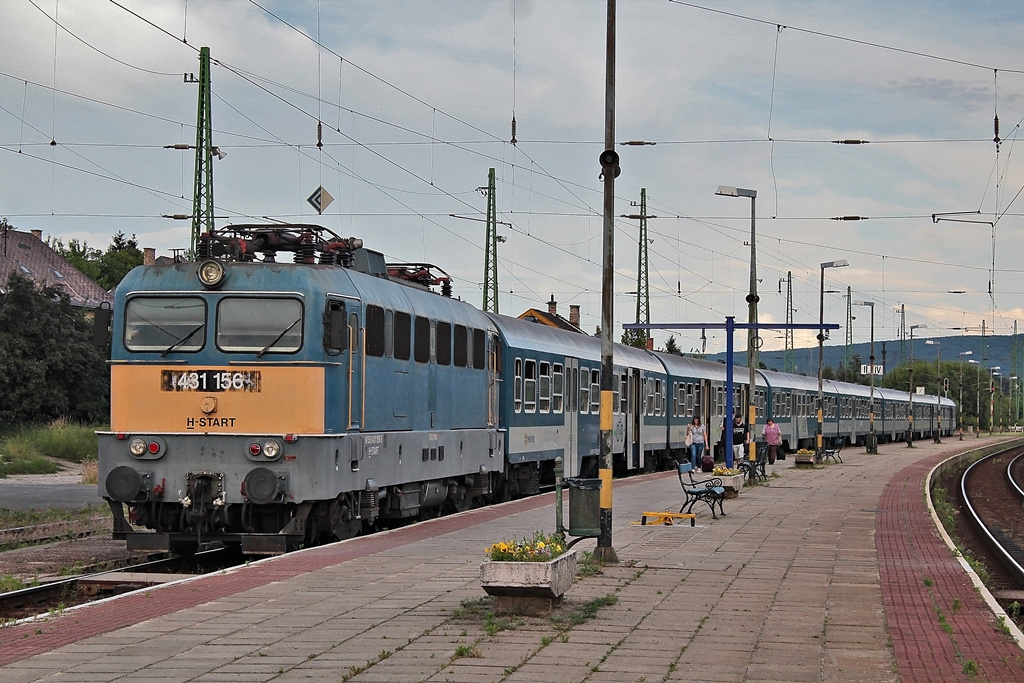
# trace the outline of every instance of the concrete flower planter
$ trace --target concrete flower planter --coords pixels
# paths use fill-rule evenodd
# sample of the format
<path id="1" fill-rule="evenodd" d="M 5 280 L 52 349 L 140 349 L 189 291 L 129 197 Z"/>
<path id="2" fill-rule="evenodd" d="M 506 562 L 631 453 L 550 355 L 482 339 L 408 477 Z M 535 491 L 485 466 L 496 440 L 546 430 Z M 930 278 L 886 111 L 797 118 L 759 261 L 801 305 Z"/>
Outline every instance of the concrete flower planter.
<path id="1" fill-rule="evenodd" d="M 571 551 L 546 562 L 516 562 L 486 561 L 481 564 L 481 580 L 484 591 L 495 598 L 496 608 L 499 613 L 512 613 L 531 616 L 542 616 L 550 612 L 554 605 L 560 603 L 562 596 L 571 586 L 577 570 L 577 552 Z"/>
<path id="2" fill-rule="evenodd" d="M 737 497 L 743 486 L 745 474 L 740 474 L 724 476 L 718 475 L 708 475 L 704 477 L 698 475 L 693 478 L 699 485 L 708 478 L 716 478 L 722 481 L 722 486 L 726 489 L 725 498 L 730 499 Z"/>

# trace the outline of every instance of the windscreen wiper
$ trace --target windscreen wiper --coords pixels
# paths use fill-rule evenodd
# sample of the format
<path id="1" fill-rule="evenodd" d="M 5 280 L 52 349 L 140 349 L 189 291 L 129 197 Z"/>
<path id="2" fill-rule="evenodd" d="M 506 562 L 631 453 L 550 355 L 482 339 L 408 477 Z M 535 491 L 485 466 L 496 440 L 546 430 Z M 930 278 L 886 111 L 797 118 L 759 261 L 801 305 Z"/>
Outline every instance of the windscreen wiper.
<path id="1" fill-rule="evenodd" d="M 279 334 L 255 356 L 260 359 L 269 349 L 273 347 L 290 331 L 301 321 L 301 317 L 294 321 Z"/>
<path id="2" fill-rule="evenodd" d="M 203 322 L 183 337 L 179 339 L 161 353 L 161 357 L 165 357 L 170 352 L 190 339 L 200 330 L 204 328 L 206 323 Z"/>

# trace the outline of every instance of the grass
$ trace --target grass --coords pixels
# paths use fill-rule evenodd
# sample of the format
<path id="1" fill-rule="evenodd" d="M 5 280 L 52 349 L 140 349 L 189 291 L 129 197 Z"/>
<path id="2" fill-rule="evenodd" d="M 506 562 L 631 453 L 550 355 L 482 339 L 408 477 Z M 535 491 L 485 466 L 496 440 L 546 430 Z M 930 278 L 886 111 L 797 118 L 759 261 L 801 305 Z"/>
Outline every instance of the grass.
<path id="1" fill-rule="evenodd" d="M 33 526 L 52 522 L 85 520 L 100 517 L 110 517 L 111 513 L 106 505 L 98 504 L 96 505 L 88 505 L 76 510 L 57 508 L 50 508 L 43 510 L 13 511 L 7 508 L 0 508 L 0 528 L 12 528 L 26 526 Z"/>
<path id="2" fill-rule="evenodd" d="M 4 436 L 0 441 L 0 478 L 15 474 L 51 474 L 60 471 L 60 466 L 53 459 L 77 463 L 95 462 L 98 447 L 97 426 L 88 426 L 70 423 L 62 418 L 47 425 L 22 427 Z"/>

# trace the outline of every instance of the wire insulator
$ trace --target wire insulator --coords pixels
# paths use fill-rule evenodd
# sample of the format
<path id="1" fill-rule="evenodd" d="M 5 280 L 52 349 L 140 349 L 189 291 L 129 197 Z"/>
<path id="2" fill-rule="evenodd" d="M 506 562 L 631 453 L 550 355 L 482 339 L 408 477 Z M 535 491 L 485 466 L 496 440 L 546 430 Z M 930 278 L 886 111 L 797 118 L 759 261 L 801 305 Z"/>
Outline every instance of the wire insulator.
<path id="1" fill-rule="evenodd" d="M 517 125 L 514 113 L 511 122 L 511 139 L 510 141 L 512 145 L 517 145 Z"/>
<path id="2" fill-rule="evenodd" d="M 317 145 L 316 145 L 318 149 L 322 149 L 323 144 L 322 143 L 322 122 L 318 121 L 317 128 Z"/>
<path id="3" fill-rule="evenodd" d="M 1001 141 L 999 131 L 999 120 L 998 115 L 994 115 L 994 135 L 993 142 L 995 143 L 997 151 L 998 151 Z"/>

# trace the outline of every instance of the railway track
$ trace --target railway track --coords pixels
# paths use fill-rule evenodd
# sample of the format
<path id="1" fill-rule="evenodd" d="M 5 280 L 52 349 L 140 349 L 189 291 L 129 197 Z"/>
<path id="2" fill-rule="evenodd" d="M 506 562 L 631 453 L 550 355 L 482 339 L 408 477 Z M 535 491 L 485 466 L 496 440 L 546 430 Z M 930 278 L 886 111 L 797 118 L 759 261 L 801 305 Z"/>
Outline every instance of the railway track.
<path id="1" fill-rule="evenodd" d="M 973 554 L 984 562 L 990 576 L 990 588 L 999 601 L 1024 603 L 1024 448 L 1018 447 L 982 458 L 968 466 L 959 477 L 959 495 L 961 506 L 961 518 L 967 527 L 967 534 L 959 528 L 961 537 Z"/>
<path id="2" fill-rule="evenodd" d="M 119 568 L 64 578 L 0 594 L 0 623 L 46 614 L 81 604 L 233 566 L 242 562 L 242 557 L 229 552 L 223 548 L 216 548 L 187 556 L 169 555 Z"/>

